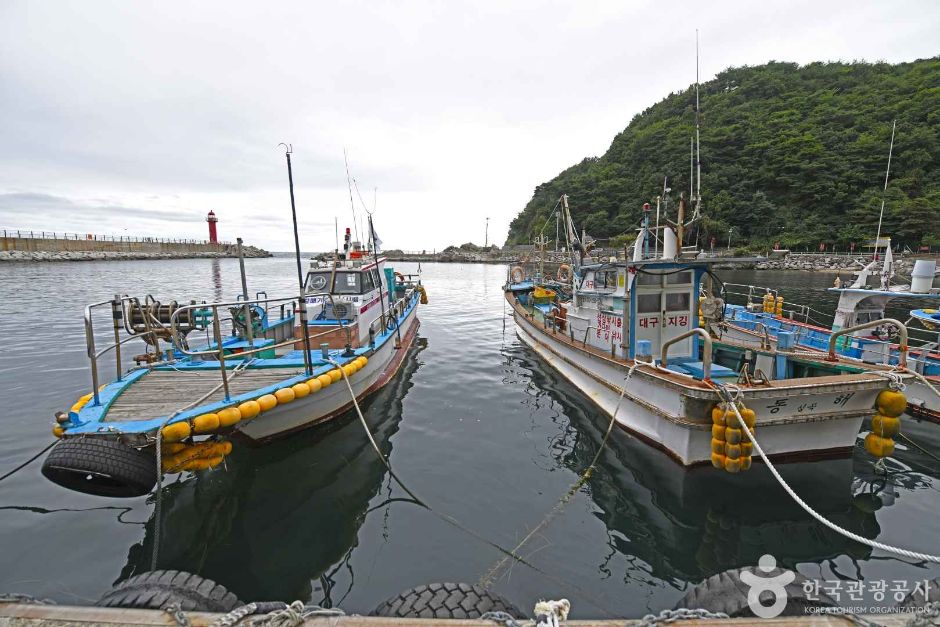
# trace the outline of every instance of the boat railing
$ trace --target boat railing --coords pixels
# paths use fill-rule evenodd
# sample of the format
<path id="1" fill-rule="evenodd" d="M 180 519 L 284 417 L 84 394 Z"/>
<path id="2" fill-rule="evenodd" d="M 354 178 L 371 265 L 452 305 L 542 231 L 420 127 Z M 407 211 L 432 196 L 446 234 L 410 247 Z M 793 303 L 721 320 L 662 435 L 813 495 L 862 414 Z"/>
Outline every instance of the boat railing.
<path id="1" fill-rule="evenodd" d="M 660 361 L 663 368 L 668 366 L 667 356 L 669 348 L 677 343 L 693 336 L 698 335 L 703 341 L 702 359 L 703 379 L 708 380 L 710 377 L 710 372 L 712 360 L 712 337 L 703 329 L 699 327 L 690 330 L 668 340 L 661 345 L 661 357 Z"/>
<path id="2" fill-rule="evenodd" d="M 908 330 L 906 326 L 898 320 L 891 318 L 884 318 L 865 323 L 848 327 L 835 331 L 830 335 L 828 345 L 828 360 L 832 361 L 836 361 L 836 345 L 839 337 L 863 330 L 886 325 L 895 327 L 898 331 L 899 336 L 898 349 L 898 366 L 903 369 L 907 367 L 907 356 L 909 348 L 908 343 Z"/>
<path id="3" fill-rule="evenodd" d="M 746 284 L 739 284 L 726 282 L 724 292 L 726 296 L 730 295 L 743 297 L 747 300 L 745 306 L 749 307 L 754 304 L 755 298 L 760 299 L 765 294 L 772 294 L 775 300 L 779 297 L 779 291 L 768 287 Z M 825 312 L 816 309 L 802 303 L 796 303 L 784 300 L 782 304 L 781 314 L 784 314 L 791 319 L 797 319 L 802 318 L 805 323 L 811 323 L 820 326 L 827 326 L 819 319 L 814 318 L 811 314 L 816 314 L 824 319 L 830 315 Z M 728 290 L 728 287 L 746 288 L 747 292 Z"/>

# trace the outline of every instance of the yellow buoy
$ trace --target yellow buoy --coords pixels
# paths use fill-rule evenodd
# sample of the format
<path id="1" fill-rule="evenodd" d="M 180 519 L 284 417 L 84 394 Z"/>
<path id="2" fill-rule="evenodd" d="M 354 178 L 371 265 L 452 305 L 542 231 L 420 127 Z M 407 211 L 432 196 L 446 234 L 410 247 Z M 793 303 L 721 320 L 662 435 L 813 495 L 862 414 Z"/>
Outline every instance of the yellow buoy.
<path id="1" fill-rule="evenodd" d="M 755 412 L 751 409 L 745 407 L 739 410 L 742 419 L 746 425 L 749 429 L 753 430 L 756 424 L 756 416 Z M 739 425 L 735 416 L 734 420 L 734 424 Z"/>
<path id="2" fill-rule="evenodd" d="M 333 383 L 337 382 L 342 378 L 342 374 L 338 368 L 334 368 L 334 369 L 328 372 L 327 374 L 330 378 Z"/>
<path id="3" fill-rule="evenodd" d="M 220 427 L 219 415 L 213 413 L 199 415 L 193 419 L 193 428 L 196 433 L 200 434 L 213 432 Z"/>
<path id="4" fill-rule="evenodd" d="M 906 410 L 907 404 L 905 395 L 901 392 L 889 389 L 884 389 L 877 395 L 876 404 L 879 413 L 885 416 L 892 417 L 900 416 Z"/>
<path id="5" fill-rule="evenodd" d="M 261 406 L 258 401 L 252 400 L 243 403 L 238 406 L 238 412 L 239 410 L 241 420 L 248 420 L 257 416 L 262 410 Z"/>
<path id="6" fill-rule="evenodd" d="M 741 465 L 741 470 L 744 471 L 748 470 L 752 464 L 752 458 L 749 454 L 748 456 L 744 456 L 740 459 Z"/>
<path id="7" fill-rule="evenodd" d="M 725 464 L 726 458 L 724 455 L 715 453 L 713 452 L 711 455 L 711 461 L 713 466 L 720 469 L 723 469 Z"/>
<path id="8" fill-rule="evenodd" d="M 743 434 L 742 430 L 737 428 L 727 427 L 725 431 L 725 439 L 729 444 L 736 445 L 741 443 Z"/>
<path id="9" fill-rule="evenodd" d="M 317 377 L 317 379 L 321 384 L 321 389 L 326 387 L 332 384 L 333 380 L 331 376 L 327 374 L 322 374 Z"/>
<path id="10" fill-rule="evenodd" d="M 869 433 L 864 440 L 865 449 L 871 454 L 878 457 L 889 457 L 894 451 L 894 443 L 893 439 L 881 437 L 873 433 Z"/>
<path id="11" fill-rule="evenodd" d="M 871 429 L 872 433 L 884 438 L 890 438 L 900 432 L 900 419 L 895 417 L 884 416 L 880 414 L 876 414 L 872 419 L 872 425 Z"/>
<path id="12" fill-rule="evenodd" d="M 784 298 L 781 296 L 777 296 L 776 301 L 775 312 L 778 316 L 783 314 Z"/>
<path id="13" fill-rule="evenodd" d="M 725 445 L 725 455 L 730 459 L 737 459 L 741 457 L 742 448 L 741 448 L 740 444 L 729 444 L 731 443 Z"/>
<path id="14" fill-rule="evenodd" d="M 319 391 L 323 388 L 321 381 L 317 378 L 314 378 L 306 381 L 306 383 L 309 389 L 311 394 Z"/>
<path id="15" fill-rule="evenodd" d="M 725 455 L 726 445 L 724 441 L 716 439 L 711 439 L 711 451 L 713 455 Z"/>
<path id="16" fill-rule="evenodd" d="M 231 453 L 233 447 L 231 442 L 226 440 L 219 443 L 221 448 L 222 454 L 227 455 Z"/>
<path id="17" fill-rule="evenodd" d="M 711 411 L 711 415 L 712 421 L 714 425 L 722 425 L 722 426 L 726 424 L 726 411 L 722 405 L 716 405 Z"/>
<path id="18" fill-rule="evenodd" d="M 350 377 L 356 373 L 358 369 L 355 363 L 349 363 L 342 367 L 344 373 L 345 373 L 346 377 Z"/>
<path id="19" fill-rule="evenodd" d="M 274 394 L 276 399 L 279 404 L 283 404 L 291 402 L 295 399 L 295 394 L 292 388 L 283 388 L 278 390 Z"/>
<path id="20" fill-rule="evenodd" d="M 725 431 L 726 427 L 719 425 L 713 424 L 712 429 L 712 438 L 715 439 L 725 441 Z"/>
<path id="21" fill-rule="evenodd" d="M 189 422 L 182 421 L 165 426 L 162 431 L 162 437 L 164 442 L 177 442 L 190 436 L 191 430 Z"/>
<path id="22" fill-rule="evenodd" d="M 196 471 L 203 470 L 209 468 L 209 459 L 194 459 L 185 463 L 182 468 L 189 471 Z"/>
<path id="23" fill-rule="evenodd" d="M 742 460 L 738 458 L 733 458 L 729 456 L 725 460 L 724 469 L 728 472 L 733 474 L 739 472 L 742 468 Z"/>
<path id="24" fill-rule="evenodd" d="M 311 391 L 309 386 L 305 383 L 297 383 L 290 388 L 294 391 L 295 398 L 303 398 L 309 395 Z"/>
<path id="25" fill-rule="evenodd" d="M 241 413 L 239 409 L 235 407 L 229 407 L 218 412 L 220 427 L 228 427 L 235 424 L 241 420 Z"/>
<path id="26" fill-rule="evenodd" d="M 278 401 L 275 395 L 271 394 L 266 394 L 255 400 L 259 405 L 262 412 L 271 410 L 277 405 Z"/>
<path id="27" fill-rule="evenodd" d="M 216 456 L 208 459 L 208 468 L 213 468 L 219 465 L 223 460 L 223 456 Z"/>
<path id="28" fill-rule="evenodd" d="M 741 452 L 742 458 L 751 458 L 753 450 L 753 444 L 748 441 L 746 442 L 741 442 L 740 446 L 741 448 Z"/>
<path id="29" fill-rule="evenodd" d="M 161 446 L 163 456 L 164 455 L 173 455 L 188 448 L 186 444 L 179 442 L 172 443 L 167 443 Z"/>
<path id="30" fill-rule="evenodd" d="M 53 426 L 52 431 L 53 435 L 57 438 L 61 438 L 64 433 L 64 430 L 60 425 L 56 424 L 54 425 Z"/>

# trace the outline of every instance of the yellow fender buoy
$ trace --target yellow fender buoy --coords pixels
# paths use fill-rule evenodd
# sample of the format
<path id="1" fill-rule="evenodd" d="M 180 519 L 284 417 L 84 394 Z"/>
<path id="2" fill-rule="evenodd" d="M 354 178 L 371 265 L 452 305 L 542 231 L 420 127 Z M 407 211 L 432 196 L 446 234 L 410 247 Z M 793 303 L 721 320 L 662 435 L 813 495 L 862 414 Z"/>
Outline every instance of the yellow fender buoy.
<path id="1" fill-rule="evenodd" d="M 313 378 L 305 382 L 309 389 L 311 394 L 318 392 L 323 388 L 321 381 L 317 378 Z"/>
<path id="2" fill-rule="evenodd" d="M 350 363 L 343 366 L 342 369 L 346 376 L 346 377 L 350 377 L 356 373 L 358 369 L 355 363 Z"/>
<path id="3" fill-rule="evenodd" d="M 279 405 L 280 404 L 285 404 L 293 401 L 296 397 L 294 392 L 292 388 L 282 388 L 273 393 Z"/>
<path id="4" fill-rule="evenodd" d="M 248 420 L 257 416 L 262 411 L 261 406 L 258 401 L 250 400 L 239 405 L 238 408 L 241 420 Z"/>
<path id="5" fill-rule="evenodd" d="M 880 414 L 890 417 L 898 417 L 906 410 L 907 404 L 906 396 L 901 392 L 889 389 L 884 389 L 878 395 L 876 401 L 876 406 Z"/>
<path id="6" fill-rule="evenodd" d="M 219 429 L 220 425 L 220 421 L 218 415 L 214 413 L 204 414 L 198 416 L 193 419 L 193 431 L 198 434 L 210 433 Z"/>
<path id="7" fill-rule="evenodd" d="M 327 373 L 333 383 L 335 383 L 342 379 L 342 374 L 338 368 L 335 368 Z"/>
<path id="8" fill-rule="evenodd" d="M 53 435 L 57 438 L 61 438 L 62 437 L 64 433 L 64 429 L 59 425 L 58 424 L 54 424 L 52 430 Z"/>
<path id="9" fill-rule="evenodd" d="M 894 453 L 894 441 L 890 438 L 881 437 L 873 433 L 869 433 L 864 440 L 865 449 L 871 454 L 877 457 L 887 457 Z"/>
<path id="10" fill-rule="evenodd" d="M 218 412 L 220 427 L 228 427 L 233 425 L 240 421 L 242 417 L 239 409 L 235 407 L 229 407 Z"/>
<path id="11" fill-rule="evenodd" d="M 305 383 L 298 383 L 290 387 L 293 391 L 296 398 L 303 398 L 307 396 L 311 393 L 310 387 Z"/>
<path id="12" fill-rule="evenodd" d="M 259 405 L 262 412 L 271 410 L 278 404 L 278 400 L 274 394 L 266 394 L 255 400 Z"/>
<path id="13" fill-rule="evenodd" d="M 184 421 L 181 421 L 165 426 L 162 431 L 162 438 L 164 442 L 177 442 L 190 436 L 191 430 L 189 423 Z"/>
<path id="14" fill-rule="evenodd" d="M 327 387 L 333 383 L 333 379 L 330 375 L 326 374 L 322 374 L 317 377 L 321 384 L 321 389 Z"/>
<path id="15" fill-rule="evenodd" d="M 880 414 L 876 414 L 872 419 L 872 433 L 884 438 L 891 438 L 900 432 L 900 419 L 895 417 L 884 416 Z"/>

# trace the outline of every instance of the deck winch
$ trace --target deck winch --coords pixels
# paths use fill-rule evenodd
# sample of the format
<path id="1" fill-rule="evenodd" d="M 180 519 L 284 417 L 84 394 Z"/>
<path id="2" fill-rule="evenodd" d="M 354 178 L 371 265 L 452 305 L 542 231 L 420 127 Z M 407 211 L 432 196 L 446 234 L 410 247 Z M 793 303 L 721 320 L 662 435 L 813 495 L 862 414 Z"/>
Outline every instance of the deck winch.
<path id="1" fill-rule="evenodd" d="M 876 457 L 883 458 L 892 455 L 895 445 L 893 437 L 900 433 L 900 416 L 905 411 L 907 404 L 907 399 L 902 391 L 889 388 L 880 392 L 876 400 L 877 413 L 872 417 L 871 431 L 864 440 L 865 450 Z"/>
<path id="2" fill-rule="evenodd" d="M 714 467 L 725 470 L 730 473 L 736 473 L 742 470 L 747 470 L 751 467 L 753 444 L 739 426 L 735 412 L 725 401 L 714 407 L 711 412 L 712 421 L 711 460 Z M 745 407 L 742 403 L 738 403 L 738 410 L 748 429 L 754 432 L 756 423 L 756 415 L 754 411 Z"/>

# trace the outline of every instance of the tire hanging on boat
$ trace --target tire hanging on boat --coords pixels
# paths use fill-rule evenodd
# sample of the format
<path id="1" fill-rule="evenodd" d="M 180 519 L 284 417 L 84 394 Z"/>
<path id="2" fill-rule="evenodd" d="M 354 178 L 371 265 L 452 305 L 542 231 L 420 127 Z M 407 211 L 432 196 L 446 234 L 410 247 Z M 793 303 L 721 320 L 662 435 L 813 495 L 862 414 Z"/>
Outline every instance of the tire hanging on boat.
<path id="1" fill-rule="evenodd" d="M 41 471 L 46 478 L 62 487 L 92 495 L 124 498 L 141 496 L 150 492 L 157 480 L 156 460 L 152 451 L 134 449 L 117 440 L 100 437 L 74 437 L 61 440 L 52 449 L 43 464 Z"/>
<path id="2" fill-rule="evenodd" d="M 514 617 L 522 617 L 526 615 L 508 601 L 495 593 L 480 586 L 460 583 L 433 583 L 413 588 L 387 600 L 378 606 L 371 614 L 377 616 L 402 618 L 447 619 L 478 619 L 487 612 L 504 612 Z"/>
<path id="3" fill-rule="evenodd" d="M 157 570 L 140 574 L 117 584 L 100 598 L 96 605 L 106 607 L 145 609 L 164 609 L 177 603 L 182 611 L 221 612 L 229 612 L 243 604 L 240 600 L 223 586 L 211 580 L 184 571 L 166 570 Z"/>

